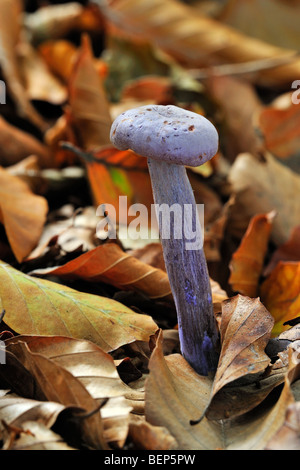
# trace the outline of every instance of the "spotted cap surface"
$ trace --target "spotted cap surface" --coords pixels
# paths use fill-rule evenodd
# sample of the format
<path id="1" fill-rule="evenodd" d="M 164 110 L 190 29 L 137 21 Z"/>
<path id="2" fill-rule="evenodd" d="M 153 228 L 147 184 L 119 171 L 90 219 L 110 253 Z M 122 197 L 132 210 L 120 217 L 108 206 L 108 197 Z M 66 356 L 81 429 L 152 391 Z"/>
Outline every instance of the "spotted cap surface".
<path id="1" fill-rule="evenodd" d="M 139 155 L 157 160 L 163 160 L 174 164 L 190 166 L 199 166 L 211 159 L 217 153 L 218 147 L 218 134 L 216 129 L 212 123 L 204 117 L 197 114 L 172 105 L 165 106 L 161 105 L 148 105 L 128 110 L 118 116 L 113 123 L 111 129 L 110 138 L 115 147 L 121 150 L 131 149 Z"/>

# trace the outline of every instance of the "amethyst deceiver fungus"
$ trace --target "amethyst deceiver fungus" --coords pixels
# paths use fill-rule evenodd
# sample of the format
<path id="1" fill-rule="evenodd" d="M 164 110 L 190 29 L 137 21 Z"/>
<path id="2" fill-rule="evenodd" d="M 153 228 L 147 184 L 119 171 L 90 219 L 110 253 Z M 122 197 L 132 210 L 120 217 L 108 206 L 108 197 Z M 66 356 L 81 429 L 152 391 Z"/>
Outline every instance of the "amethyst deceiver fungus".
<path id="1" fill-rule="evenodd" d="M 121 150 L 131 149 L 138 154 L 147 158 L 160 234 L 166 268 L 176 306 L 180 344 L 182 354 L 196 372 L 202 375 L 215 371 L 217 364 L 219 335 L 214 315 L 210 282 L 203 246 L 201 227 L 194 196 L 186 171 L 185 166 L 199 166 L 211 159 L 216 154 L 218 147 L 218 134 L 212 123 L 202 116 L 172 105 L 148 105 L 126 111 L 118 116 L 112 124 L 110 138 L 115 147 Z"/>

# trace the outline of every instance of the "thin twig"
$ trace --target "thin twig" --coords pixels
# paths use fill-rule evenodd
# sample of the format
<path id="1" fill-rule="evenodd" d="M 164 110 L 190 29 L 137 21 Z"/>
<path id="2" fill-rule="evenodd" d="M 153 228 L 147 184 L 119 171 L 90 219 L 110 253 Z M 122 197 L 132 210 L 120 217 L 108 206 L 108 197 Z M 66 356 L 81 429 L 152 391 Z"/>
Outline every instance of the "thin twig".
<path id="1" fill-rule="evenodd" d="M 196 69 L 189 69 L 189 74 L 195 79 L 199 80 L 208 78 L 214 76 L 238 75 L 247 74 L 253 73 L 274 68 L 291 62 L 300 56 L 296 51 L 287 56 L 283 56 L 263 59 L 234 64 L 225 64 L 213 66 L 208 68 Z"/>
<path id="2" fill-rule="evenodd" d="M 123 163 L 126 159 L 126 157 L 122 158 L 121 163 L 111 163 L 104 159 L 100 159 L 95 156 L 92 152 L 87 152 L 75 146 L 69 142 L 61 142 L 60 145 L 61 148 L 70 151 L 74 153 L 85 161 L 90 163 L 94 162 L 104 166 L 108 168 L 116 168 L 128 171 L 141 172 L 146 173 L 148 172 L 147 168 L 142 168 L 130 166 L 125 166 L 127 165 Z"/>

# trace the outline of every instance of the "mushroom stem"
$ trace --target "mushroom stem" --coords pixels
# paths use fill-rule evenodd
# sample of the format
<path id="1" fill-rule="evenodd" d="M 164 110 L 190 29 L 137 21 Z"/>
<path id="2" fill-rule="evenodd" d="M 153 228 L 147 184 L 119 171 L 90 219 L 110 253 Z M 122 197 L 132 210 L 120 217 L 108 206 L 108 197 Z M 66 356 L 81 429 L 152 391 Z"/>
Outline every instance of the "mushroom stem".
<path id="1" fill-rule="evenodd" d="M 218 358 L 218 345 L 219 337 L 213 309 L 211 286 L 203 246 L 201 228 L 194 196 L 186 171 L 185 167 L 148 158 L 148 163 L 160 232 L 165 264 L 173 295 L 177 312 L 180 343 L 182 354 L 192 367 L 201 375 L 205 375 L 216 370 Z M 192 241 L 190 236 L 193 231 L 194 237 Z M 164 214 L 163 207 L 168 212 Z M 167 213 L 168 217 L 164 217 Z"/>

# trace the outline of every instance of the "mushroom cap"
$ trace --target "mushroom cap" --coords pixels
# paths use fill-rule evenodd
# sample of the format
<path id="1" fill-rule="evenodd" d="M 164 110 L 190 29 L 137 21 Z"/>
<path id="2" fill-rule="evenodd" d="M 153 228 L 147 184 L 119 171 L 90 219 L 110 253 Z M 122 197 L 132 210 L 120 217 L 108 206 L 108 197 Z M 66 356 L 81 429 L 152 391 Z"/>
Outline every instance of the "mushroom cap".
<path id="1" fill-rule="evenodd" d="M 125 150 L 130 149 L 140 155 L 157 160 L 163 160 L 169 163 L 190 166 L 199 166 L 211 159 L 216 153 L 218 149 L 218 134 L 216 129 L 211 122 L 202 116 L 197 114 L 172 105 L 148 105 L 128 110 L 119 115 L 112 124 L 110 135 L 111 142 L 120 150 Z"/>

